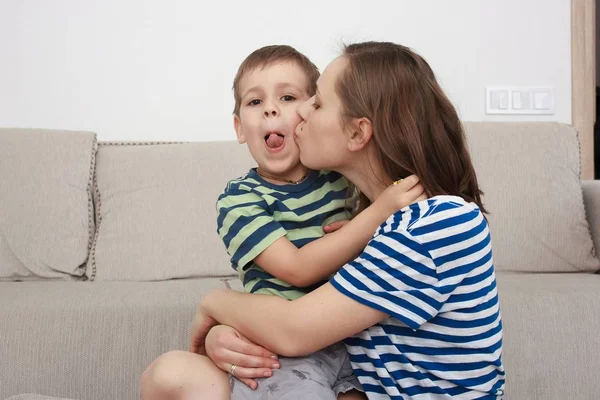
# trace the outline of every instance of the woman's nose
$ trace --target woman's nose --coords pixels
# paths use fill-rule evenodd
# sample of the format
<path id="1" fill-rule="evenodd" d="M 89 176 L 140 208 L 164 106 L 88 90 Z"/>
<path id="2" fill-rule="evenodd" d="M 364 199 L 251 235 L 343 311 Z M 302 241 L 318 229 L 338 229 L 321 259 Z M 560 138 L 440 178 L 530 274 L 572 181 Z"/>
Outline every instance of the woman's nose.
<path id="1" fill-rule="evenodd" d="M 298 109 L 298 113 L 301 117 L 302 119 L 307 120 L 313 108 L 312 109 L 312 104 L 313 104 L 315 100 L 315 96 L 313 96 L 300 105 Z"/>

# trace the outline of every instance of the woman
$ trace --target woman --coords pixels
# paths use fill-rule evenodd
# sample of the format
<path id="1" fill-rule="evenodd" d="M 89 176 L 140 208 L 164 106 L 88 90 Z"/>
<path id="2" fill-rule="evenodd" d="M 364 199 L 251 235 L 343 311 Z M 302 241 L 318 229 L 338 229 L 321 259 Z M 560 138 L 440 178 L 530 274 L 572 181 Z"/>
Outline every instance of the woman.
<path id="1" fill-rule="evenodd" d="M 342 56 L 330 63 L 319 80 L 317 94 L 301 108 L 302 121 L 296 132 L 302 163 L 312 169 L 328 169 L 340 172 L 356 185 L 366 201 L 373 201 L 384 189 L 398 178 L 416 173 L 430 198 L 407 207 L 392 215 L 375 234 L 362 254 L 354 261 L 346 265 L 326 284 L 300 299 L 290 302 L 271 296 L 251 295 L 225 290 L 212 291 L 201 303 L 195 320 L 191 350 L 201 350 L 209 330 L 218 323 L 233 327 L 247 339 L 281 355 L 293 357 L 310 353 L 344 339 L 355 372 L 369 398 L 502 398 L 504 391 L 504 370 L 502 362 L 502 328 L 489 233 L 475 173 L 466 146 L 462 127 L 455 110 L 439 86 L 428 64 L 408 48 L 391 43 L 368 42 L 347 46 Z M 224 375 L 212 365 L 202 366 L 190 360 L 189 381 L 179 377 L 177 382 L 194 382 L 195 390 L 212 390 L 210 383 L 227 388 Z M 228 370 L 235 373 L 234 356 Z M 191 393 L 191 389 L 182 384 L 182 392 Z M 224 388 L 219 395 L 227 399 L 228 393 Z"/>

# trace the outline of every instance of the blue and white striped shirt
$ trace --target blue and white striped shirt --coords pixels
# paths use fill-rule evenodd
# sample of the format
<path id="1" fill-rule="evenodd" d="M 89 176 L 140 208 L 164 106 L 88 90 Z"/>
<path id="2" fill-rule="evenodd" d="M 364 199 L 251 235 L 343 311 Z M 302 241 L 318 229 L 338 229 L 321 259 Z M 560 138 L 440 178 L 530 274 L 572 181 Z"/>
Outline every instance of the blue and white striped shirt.
<path id="1" fill-rule="evenodd" d="M 500 399 L 504 393 L 505 372 L 502 362 L 502 325 L 492 255 L 490 234 L 486 220 L 477 206 L 454 196 L 438 196 L 409 206 L 392 215 L 377 231 L 360 257 L 345 266 L 332 278 L 331 283 L 342 293 L 361 303 L 391 315 L 387 319 L 345 341 L 354 370 L 370 399 Z"/>

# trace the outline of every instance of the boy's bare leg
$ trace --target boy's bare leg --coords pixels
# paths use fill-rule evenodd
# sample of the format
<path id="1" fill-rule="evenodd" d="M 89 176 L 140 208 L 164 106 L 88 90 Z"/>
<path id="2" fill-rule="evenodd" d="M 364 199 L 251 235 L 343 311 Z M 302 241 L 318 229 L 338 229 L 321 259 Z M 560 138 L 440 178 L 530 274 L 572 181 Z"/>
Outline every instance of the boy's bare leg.
<path id="1" fill-rule="evenodd" d="M 365 394 L 357 390 L 351 390 L 351 391 L 344 393 L 340 393 L 337 398 L 339 400 L 366 400 L 367 398 Z"/>
<path id="2" fill-rule="evenodd" d="M 141 400 L 184 400 L 201 399 L 230 400 L 230 389 L 227 374 L 217 368 L 209 358 L 185 351 L 172 351 L 161 356 L 150 365 L 142 375 L 141 384 Z"/>

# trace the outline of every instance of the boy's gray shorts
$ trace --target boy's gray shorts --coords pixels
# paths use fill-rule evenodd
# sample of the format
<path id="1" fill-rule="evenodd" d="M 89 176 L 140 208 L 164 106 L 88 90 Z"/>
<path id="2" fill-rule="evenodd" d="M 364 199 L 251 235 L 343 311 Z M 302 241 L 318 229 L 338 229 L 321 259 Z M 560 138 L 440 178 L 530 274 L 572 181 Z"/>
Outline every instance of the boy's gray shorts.
<path id="1" fill-rule="evenodd" d="M 363 390 L 358 380 L 353 373 L 346 347 L 340 342 L 324 349 L 304 357 L 288 358 L 280 357 L 280 369 L 273 370 L 273 374 L 270 378 L 257 379 L 258 385 L 257 390 L 252 390 L 247 386 L 230 375 L 231 400 L 260 400 L 275 399 L 298 400 L 335 400 L 338 394 L 354 389 Z"/>

